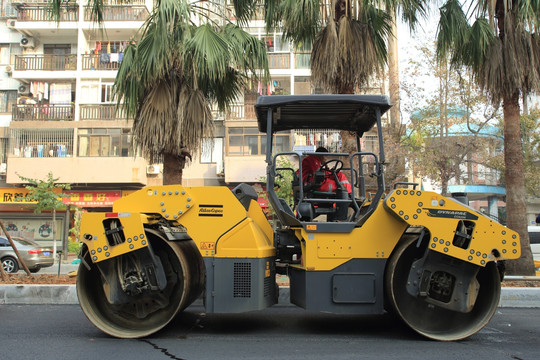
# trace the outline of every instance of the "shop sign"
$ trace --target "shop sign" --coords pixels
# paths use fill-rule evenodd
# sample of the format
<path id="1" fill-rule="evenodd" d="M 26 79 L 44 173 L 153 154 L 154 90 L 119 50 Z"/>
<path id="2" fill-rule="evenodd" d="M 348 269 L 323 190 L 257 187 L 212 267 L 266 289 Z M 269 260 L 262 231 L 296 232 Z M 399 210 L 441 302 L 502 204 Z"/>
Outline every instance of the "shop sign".
<path id="1" fill-rule="evenodd" d="M 87 191 L 66 191 L 67 197 L 61 198 L 65 205 L 75 205 L 81 207 L 97 207 L 112 206 L 115 201 L 121 198 L 121 192 L 119 191 L 85 192 Z"/>
<path id="2" fill-rule="evenodd" d="M 35 201 L 28 200 L 29 192 L 26 188 L 8 188 L 6 189 L 1 189 L 1 203 L 7 204 L 24 203 L 32 204 L 38 203 Z"/>

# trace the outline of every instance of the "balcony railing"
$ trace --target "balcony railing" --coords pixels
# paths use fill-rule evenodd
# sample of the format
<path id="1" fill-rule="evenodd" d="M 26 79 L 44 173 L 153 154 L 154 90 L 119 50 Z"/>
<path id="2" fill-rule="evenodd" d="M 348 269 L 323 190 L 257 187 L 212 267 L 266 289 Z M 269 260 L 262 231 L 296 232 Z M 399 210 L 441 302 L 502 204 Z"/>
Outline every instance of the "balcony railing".
<path id="1" fill-rule="evenodd" d="M 14 105 L 12 111 L 12 120 L 17 121 L 69 121 L 73 120 L 74 112 L 74 105 Z"/>
<path id="2" fill-rule="evenodd" d="M 47 4 L 40 4 L 38 5 L 23 5 L 18 9 L 17 20 L 21 22 L 30 21 L 45 21 L 50 22 L 52 18 L 51 11 Z M 60 21 L 74 21 L 72 22 L 78 21 L 78 16 L 79 12 L 77 3 L 72 5 L 67 5 L 61 6 L 60 11 Z"/>
<path id="3" fill-rule="evenodd" d="M 311 53 L 296 53 L 295 56 L 295 68 L 298 69 L 309 69 L 310 67 L 310 63 Z"/>
<path id="4" fill-rule="evenodd" d="M 112 120 L 125 119 L 127 118 L 124 112 L 120 110 L 118 112 L 115 104 L 80 104 L 80 120 Z"/>
<path id="5" fill-rule="evenodd" d="M 290 67 L 290 54 L 288 53 L 268 53 L 268 61 L 269 69 L 289 69 Z"/>
<path id="6" fill-rule="evenodd" d="M 147 7 L 143 5 L 132 5 L 123 4 L 119 5 L 105 5 L 103 9 L 103 21 L 145 21 L 149 14 Z M 89 6 L 85 7 L 84 20 L 87 21 L 93 21 L 91 10 Z"/>
<path id="7" fill-rule="evenodd" d="M 15 55 L 15 70 L 32 70 L 57 71 L 76 70 L 76 55 Z"/>
<path id="8" fill-rule="evenodd" d="M 124 53 L 103 53 L 101 54 L 86 54 L 82 55 L 82 70 L 118 70 Z"/>
<path id="9" fill-rule="evenodd" d="M 235 104 L 231 105 L 226 115 L 226 119 L 230 121 L 249 121 L 256 120 L 256 116 L 253 103 L 244 103 L 240 104 Z"/>

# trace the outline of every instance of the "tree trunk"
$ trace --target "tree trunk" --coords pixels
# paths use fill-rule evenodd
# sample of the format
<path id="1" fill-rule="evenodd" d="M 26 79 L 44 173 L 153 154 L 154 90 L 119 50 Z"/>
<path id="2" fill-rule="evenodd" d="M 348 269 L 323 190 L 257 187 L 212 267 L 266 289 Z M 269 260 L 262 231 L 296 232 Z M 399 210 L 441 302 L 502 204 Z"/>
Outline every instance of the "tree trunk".
<path id="1" fill-rule="evenodd" d="M 389 90 L 390 98 L 390 102 L 393 106 L 390 109 L 390 125 L 391 129 L 390 134 L 396 141 L 399 141 L 401 134 L 400 102 L 399 85 L 399 74 L 398 57 L 397 34 L 396 15 L 394 10 L 392 13 L 392 34 L 388 38 L 388 60 Z"/>
<path id="2" fill-rule="evenodd" d="M 163 185 L 170 185 L 181 184 L 182 182 L 183 169 L 184 169 L 186 162 L 186 156 L 182 155 L 180 156 L 168 153 L 163 154 L 163 158 L 164 156 L 163 165 Z"/>
<path id="3" fill-rule="evenodd" d="M 521 138 L 520 114 L 519 109 L 519 93 L 517 92 L 512 96 L 504 96 L 503 101 L 504 131 L 504 149 L 505 169 L 506 191 L 506 204 L 507 226 L 519 233 L 521 245 L 521 258 L 517 260 L 508 261 L 506 267 L 508 273 L 515 275 L 534 275 L 534 265 L 527 228 L 526 209 L 526 198 Z"/>
<path id="4" fill-rule="evenodd" d="M 56 215 L 56 211 L 53 207 L 52 227 L 53 243 L 53 260 L 56 265 L 57 248 L 56 233 L 55 229 Z"/>

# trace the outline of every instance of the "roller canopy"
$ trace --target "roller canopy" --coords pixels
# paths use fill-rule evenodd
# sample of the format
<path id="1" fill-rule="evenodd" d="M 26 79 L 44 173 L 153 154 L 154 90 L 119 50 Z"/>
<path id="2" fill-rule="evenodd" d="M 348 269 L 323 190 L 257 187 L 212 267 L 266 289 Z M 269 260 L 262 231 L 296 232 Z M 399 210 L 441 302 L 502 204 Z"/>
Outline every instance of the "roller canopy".
<path id="1" fill-rule="evenodd" d="M 377 95 L 287 95 L 281 96 L 260 96 L 255 106 L 258 122 L 259 131 L 267 133 L 267 117 L 268 109 L 272 109 L 273 117 L 272 132 L 306 128 L 312 129 L 316 128 L 355 131 L 360 135 L 372 128 L 377 123 L 376 108 L 380 109 L 381 115 L 391 107 L 387 96 Z"/>

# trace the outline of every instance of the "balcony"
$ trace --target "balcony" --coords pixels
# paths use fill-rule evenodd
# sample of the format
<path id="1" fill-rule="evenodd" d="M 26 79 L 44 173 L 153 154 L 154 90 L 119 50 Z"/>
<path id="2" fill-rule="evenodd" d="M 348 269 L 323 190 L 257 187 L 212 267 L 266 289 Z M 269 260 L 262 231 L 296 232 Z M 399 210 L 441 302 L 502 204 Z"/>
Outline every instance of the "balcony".
<path id="1" fill-rule="evenodd" d="M 19 7 L 17 17 L 17 21 L 22 22 L 32 22 L 36 21 L 41 22 L 50 22 L 52 18 L 50 11 L 47 4 L 43 4 L 27 5 L 25 4 Z M 67 5 L 61 6 L 60 11 L 60 16 L 59 20 L 63 22 L 74 22 L 78 21 L 79 10 L 77 4 L 73 4 L 71 5 Z"/>
<path id="2" fill-rule="evenodd" d="M 117 111 L 116 104 L 80 104 L 80 120 L 110 120 L 127 119 L 126 115 L 121 111 Z"/>
<path id="3" fill-rule="evenodd" d="M 123 4 L 119 5 L 104 5 L 103 12 L 103 21 L 145 21 L 149 14 L 148 10 L 144 4 L 138 5 L 140 4 L 132 5 Z M 94 21 L 92 16 L 91 7 L 86 6 L 84 14 L 84 21 Z"/>
<path id="4" fill-rule="evenodd" d="M 14 67 L 15 71 L 24 71 L 28 70 L 39 71 L 57 71 L 76 70 L 76 64 L 77 60 L 76 55 L 16 55 Z"/>
<path id="5" fill-rule="evenodd" d="M 82 55 L 82 70 L 118 70 L 124 53 L 102 53 L 100 54 L 86 54 Z"/>
<path id="6" fill-rule="evenodd" d="M 256 116 L 253 103 L 244 103 L 240 104 L 235 104 L 231 105 L 227 113 L 226 119 L 230 121 L 254 121 L 257 119 Z"/>
<path id="7" fill-rule="evenodd" d="M 295 56 L 295 68 L 298 69 L 310 69 L 310 65 L 311 53 L 296 53 Z"/>
<path id="8" fill-rule="evenodd" d="M 72 121 L 74 114 L 74 105 L 15 105 L 12 110 L 12 120 L 15 121 Z"/>
<path id="9" fill-rule="evenodd" d="M 290 67 L 290 54 L 288 53 L 268 53 L 268 63 L 269 69 L 289 69 Z"/>

